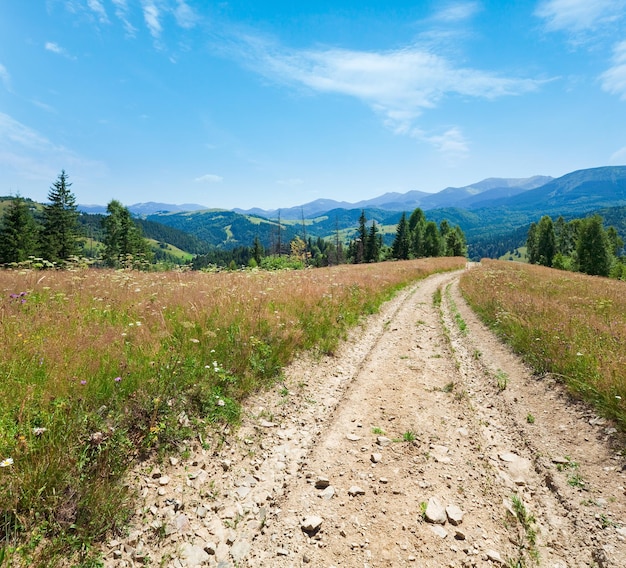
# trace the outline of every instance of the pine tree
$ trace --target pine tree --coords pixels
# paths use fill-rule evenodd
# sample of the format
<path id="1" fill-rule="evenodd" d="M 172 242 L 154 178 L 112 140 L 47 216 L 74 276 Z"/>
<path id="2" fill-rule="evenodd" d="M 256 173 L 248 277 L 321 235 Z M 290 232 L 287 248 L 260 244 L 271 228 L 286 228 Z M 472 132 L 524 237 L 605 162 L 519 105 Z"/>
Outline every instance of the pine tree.
<path id="1" fill-rule="evenodd" d="M 400 260 L 405 260 L 409 258 L 410 250 L 410 234 L 409 225 L 406 217 L 406 213 L 403 213 L 401 218 L 397 226 L 395 239 L 392 245 L 392 252 L 393 258 Z"/>
<path id="2" fill-rule="evenodd" d="M 379 261 L 381 245 L 380 240 L 378 233 L 379 231 L 375 221 L 372 221 L 372 224 L 368 233 L 365 250 L 365 262 L 377 262 Z"/>
<path id="3" fill-rule="evenodd" d="M 38 244 L 37 225 L 26 201 L 22 198 L 18 196 L 12 200 L 4 214 L 2 225 L 0 232 L 0 263 L 16 263 L 25 261 L 31 256 L 35 255 Z"/>
<path id="4" fill-rule="evenodd" d="M 44 207 L 44 219 L 41 244 L 43 257 L 52 262 L 64 262 L 78 253 L 77 237 L 78 233 L 78 227 L 75 197 L 69 189 L 72 184 L 67 182 L 68 177 L 63 169 L 57 180 L 50 189 L 48 196 L 49 204 Z"/>
<path id="5" fill-rule="evenodd" d="M 140 229 L 134 222 L 128 209 L 116 200 L 112 200 L 107 207 L 108 216 L 103 219 L 104 239 L 104 248 L 103 259 L 106 265 L 112 267 L 137 267 L 146 261 L 149 255 L 149 246 L 143 237 Z"/>

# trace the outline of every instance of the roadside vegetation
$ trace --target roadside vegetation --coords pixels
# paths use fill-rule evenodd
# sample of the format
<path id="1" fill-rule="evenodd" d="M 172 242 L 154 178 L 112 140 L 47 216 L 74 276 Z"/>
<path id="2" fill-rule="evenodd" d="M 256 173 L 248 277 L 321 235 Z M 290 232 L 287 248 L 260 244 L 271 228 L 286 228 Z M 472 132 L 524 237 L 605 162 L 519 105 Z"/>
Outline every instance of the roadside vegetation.
<path id="1" fill-rule="evenodd" d="M 348 330 L 404 285 L 433 273 L 464 267 L 465 258 L 441 258 L 379 264 L 348 265 L 309 271 L 173 272 L 161 273 L 105 269 L 0 271 L 0 336 L 3 345 L 0 366 L 0 566 L 55 566 L 61 558 L 72 557 L 72 566 L 98 566 L 97 559 L 90 552 L 91 543 L 122 529 L 132 507 L 132 497 L 123 483 L 125 471 L 139 459 L 184 450 L 184 440 L 201 438 L 207 448 L 222 441 L 219 426 L 238 423 L 241 402 L 251 393 L 273 384 L 299 350 L 331 354 Z"/>
<path id="2" fill-rule="evenodd" d="M 535 265 L 499 261 L 483 260 L 480 267 L 464 273 L 460 282 L 463 294 L 477 313 L 539 373 L 550 373 L 562 380 L 574 394 L 594 404 L 602 415 L 616 420 L 622 430 L 626 430 L 626 295 L 626 282 L 557 270 Z"/>

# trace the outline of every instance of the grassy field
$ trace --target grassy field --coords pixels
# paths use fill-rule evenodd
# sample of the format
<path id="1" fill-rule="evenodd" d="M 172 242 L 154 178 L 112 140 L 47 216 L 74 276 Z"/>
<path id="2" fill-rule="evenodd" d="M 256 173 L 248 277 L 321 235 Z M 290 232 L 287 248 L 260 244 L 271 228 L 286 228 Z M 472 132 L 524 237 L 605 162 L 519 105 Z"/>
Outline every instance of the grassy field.
<path id="1" fill-rule="evenodd" d="M 595 405 L 600 413 L 617 421 L 621 428 L 626 430 L 626 282 L 556 270 L 539 266 L 508 262 L 483 260 L 480 267 L 465 273 L 460 280 L 463 293 L 475 311 L 507 341 L 538 373 L 552 373 L 566 383 L 572 392 Z"/>
<path id="2" fill-rule="evenodd" d="M 466 259 L 436 259 L 275 273 L 255 271 L 209 274 L 194 272 L 147 273 L 105 270 L 55 271 L 0 271 L 0 338 L 3 344 L 0 366 L 0 566 L 54 566 L 60 558 L 73 554 L 73 566 L 98 566 L 89 544 L 124 526 L 131 505 L 129 494 L 121 482 L 129 466 L 136 460 L 173 447 L 201 430 L 209 445 L 218 441 L 210 435 L 213 424 L 238 423 L 240 404 L 249 393 L 274 383 L 296 353 L 305 349 L 331 354 L 347 330 L 401 287 L 431 273 L 464 267 Z"/>

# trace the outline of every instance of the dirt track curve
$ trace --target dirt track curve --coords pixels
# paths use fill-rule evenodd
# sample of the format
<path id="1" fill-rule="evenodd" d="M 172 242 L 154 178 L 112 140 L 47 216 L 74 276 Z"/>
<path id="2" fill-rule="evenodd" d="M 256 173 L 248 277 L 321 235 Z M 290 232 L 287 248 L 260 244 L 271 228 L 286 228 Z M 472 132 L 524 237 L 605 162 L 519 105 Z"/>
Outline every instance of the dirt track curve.
<path id="1" fill-rule="evenodd" d="M 106 566 L 241 567 L 471 567 L 475 566 L 626 567 L 626 459 L 619 453 L 618 432 L 588 408 L 572 402 L 554 380 L 534 376 L 477 320 L 458 292 L 459 272 L 435 275 L 403 291 L 354 333 L 333 357 L 300 359 L 287 370 L 284 383 L 248 402 L 242 427 L 234 432 L 225 431 L 219 443 L 190 443 L 188 459 L 175 456 L 162 465 L 142 464 L 130 479 L 141 495 L 130 534 L 105 544 Z M 441 309 L 432 302 L 437 288 L 442 291 Z M 466 333 L 460 331 L 459 316 L 467 324 Z"/>

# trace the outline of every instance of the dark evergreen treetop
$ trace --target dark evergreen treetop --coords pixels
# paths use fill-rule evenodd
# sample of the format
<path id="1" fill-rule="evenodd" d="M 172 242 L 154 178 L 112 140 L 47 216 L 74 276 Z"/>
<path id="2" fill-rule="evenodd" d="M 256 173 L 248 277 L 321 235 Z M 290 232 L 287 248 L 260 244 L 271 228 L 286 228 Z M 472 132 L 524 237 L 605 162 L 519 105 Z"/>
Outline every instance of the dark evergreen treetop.
<path id="1" fill-rule="evenodd" d="M 78 253 L 77 239 L 78 235 L 78 215 L 75 197 L 70 188 L 72 184 L 67 181 L 68 177 L 63 169 L 50 189 L 48 196 L 49 204 L 44 206 L 44 216 L 41 246 L 43 256 L 48 260 L 54 262 L 64 262 Z"/>

